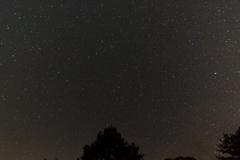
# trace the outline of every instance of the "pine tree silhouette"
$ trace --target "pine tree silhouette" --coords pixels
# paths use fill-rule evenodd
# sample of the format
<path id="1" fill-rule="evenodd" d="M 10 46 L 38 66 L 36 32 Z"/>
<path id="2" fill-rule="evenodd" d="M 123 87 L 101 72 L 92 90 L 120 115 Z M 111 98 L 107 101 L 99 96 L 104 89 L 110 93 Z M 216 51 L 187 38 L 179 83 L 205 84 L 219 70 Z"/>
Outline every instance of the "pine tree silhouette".
<path id="1" fill-rule="evenodd" d="M 227 157 L 226 157 L 218 155 L 215 157 L 220 160 L 240 160 L 240 127 L 239 127 L 236 132 L 235 134 L 223 134 L 224 138 L 223 139 L 219 139 L 221 142 L 221 144 L 217 145 L 218 149 L 216 149 L 217 151 L 222 153 L 223 154 L 227 154 L 231 156 Z"/>

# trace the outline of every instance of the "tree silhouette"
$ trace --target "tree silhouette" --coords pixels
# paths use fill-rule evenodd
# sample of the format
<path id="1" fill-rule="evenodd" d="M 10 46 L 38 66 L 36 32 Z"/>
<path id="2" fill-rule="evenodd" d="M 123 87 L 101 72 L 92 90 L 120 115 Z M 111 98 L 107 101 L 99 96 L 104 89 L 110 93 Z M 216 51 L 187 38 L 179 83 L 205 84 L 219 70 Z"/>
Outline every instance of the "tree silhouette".
<path id="1" fill-rule="evenodd" d="M 222 153 L 223 154 L 227 154 L 231 156 L 227 157 L 226 157 L 218 155 L 215 157 L 220 160 L 240 160 L 240 127 L 239 127 L 236 132 L 235 134 L 223 134 L 224 138 L 223 139 L 219 139 L 221 142 L 221 144 L 217 145 L 218 149 L 215 149 L 218 151 Z"/>
<path id="2" fill-rule="evenodd" d="M 83 149 L 84 149 L 84 153 L 82 157 L 80 158 L 83 160 L 142 160 L 144 154 L 138 154 L 139 147 L 136 147 L 134 143 L 130 144 L 129 146 L 127 141 L 126 143 L 122 137 L 121 139 L 121 135 L 119 132 L 118 133 L 116 128 L 111 126 L 112 127 L 106 128 L 105 127 L 104 132 L 99 132 L 97 136 L 97 139 L 89 146 L 90 145 L 85 145 Z"/>
<path id="3" fill-rule="evenodd" d="M 179 156 L 174 159 L 170 158 L 166 158 L 165 160 L 197 160 L 195 158 L 191 157 L 185 157 Z"/>

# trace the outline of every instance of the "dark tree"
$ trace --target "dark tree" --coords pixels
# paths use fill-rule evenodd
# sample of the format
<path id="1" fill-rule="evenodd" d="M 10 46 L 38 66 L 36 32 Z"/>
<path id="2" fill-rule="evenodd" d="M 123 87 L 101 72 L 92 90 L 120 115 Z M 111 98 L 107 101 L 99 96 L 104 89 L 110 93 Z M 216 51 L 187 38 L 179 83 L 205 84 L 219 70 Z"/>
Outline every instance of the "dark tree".
<path id="1" fill-rule="evenodd" d="M 119 132 L 118 133 L 116 128 L 111 126 L 112 127 L 106 128 L 105 127 L 104 132 L 102 132 L 98 133 L 97 138 L 89 147 L 89 145 L 85 145 L 83 149 L 84 149 L 84 152 L 82 157 L 80 158 L 83 160 L 142 160 L 144 154 L 138 154 L 139 147 L 136 147 L 134 143 L 130 145 L 121 138 L 121 134 Z"/>
<path id="2" fill-rule="evenodd" d="M 179 156 L 174 159 L 170 158 L 166 158 L 165 160 L 197 160 L 195 158 L 191 157 L 185 157 Z"/>
<path id="3" fill-rule="evenodd" d="M 216 146 L 218 147 L 217 151 L 221 152 L 223 154 L 227 154 L 230 156 L 226 157 L 218 155 L 215 157 L 220 160 L 240 160 L 240 127 L 239 127 L 236 132 L 235 134 L 223 134 L 224 138 L 223 139 L 219 139 L 221 142 L 222 143 Z"/>

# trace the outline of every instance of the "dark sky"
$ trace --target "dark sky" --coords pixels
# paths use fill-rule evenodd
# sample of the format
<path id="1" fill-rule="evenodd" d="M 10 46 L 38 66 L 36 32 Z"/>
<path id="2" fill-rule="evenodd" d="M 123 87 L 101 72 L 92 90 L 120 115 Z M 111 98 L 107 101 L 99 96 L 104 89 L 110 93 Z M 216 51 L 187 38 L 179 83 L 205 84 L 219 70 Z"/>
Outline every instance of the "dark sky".
<path id="1" fill-rule="evenodd" d="M 216 144 L 223 133 L 235 133 L 240 121 L 240 2 L 236 0 L 90 0 L 43 0 L 39 1 L 21 0 L 0 0 L 0 11 L 0 160 L 40 160 L 44 159 L 75 160 L 83 154 L 83 146 L 94 141 L 98 132 L 111 125 L 115 126 L 125 140 L 140 147 L 140 152 L 145 154 L 144 160 L 161 160 L 165 158 L 173 158 L 178 155 L 195 157 L 200 160 L 210 160 L 215 159 Z"/>

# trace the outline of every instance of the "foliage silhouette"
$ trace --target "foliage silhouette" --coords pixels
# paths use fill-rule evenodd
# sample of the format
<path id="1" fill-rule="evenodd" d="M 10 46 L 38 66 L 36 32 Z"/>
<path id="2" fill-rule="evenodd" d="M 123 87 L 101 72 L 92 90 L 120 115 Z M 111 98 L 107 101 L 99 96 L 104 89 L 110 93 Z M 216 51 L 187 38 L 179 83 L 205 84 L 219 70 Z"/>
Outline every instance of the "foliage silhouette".
<path id="1" fill-rule="evenodd" d="M 142 160 L 144 154 L 138 154 L 139 147 L 136 147 L 134 143 L 130 145 L 121 138 L 121 134 L 119 132 L 118 133 L 116 128 L 111 126 L 111 127 L 106 128 L 105 127 L 104 132 L 99 132 L 97 136 L 97 139 L 89 146 L 90 145 L 85 145 L 83 149 L 84 149 L 84 153 L 82 157 L 80 158 L 83 160 Z"/>
<path id="2" fill-rule="evenodd" d="M 218 149 L 215 149 L 218 151 L 222 153 L 223 154 L 227 154 L 231 156 L 227 157 L 226 157 L 218 155 L 215 157 L 220 160 L 240 160 L 240 127 L 239 127 L 236 132 L 235 134 L 223 134 L 224 138 L 223 139 L 219 139 L 221 142 L 221 144 L 217 145 Z"/>
<path id="3" fill-rule="evenodd" d="M 195 158 L 191 157 L 185 157 L 179 156 L 174 159 L 170 158 L 166 158 L 165 160 L 197 160 Z"/>

